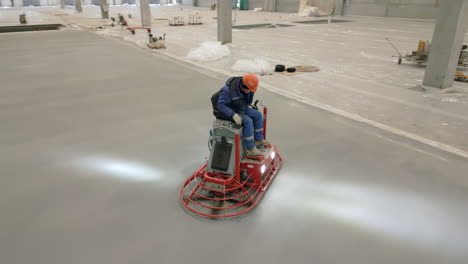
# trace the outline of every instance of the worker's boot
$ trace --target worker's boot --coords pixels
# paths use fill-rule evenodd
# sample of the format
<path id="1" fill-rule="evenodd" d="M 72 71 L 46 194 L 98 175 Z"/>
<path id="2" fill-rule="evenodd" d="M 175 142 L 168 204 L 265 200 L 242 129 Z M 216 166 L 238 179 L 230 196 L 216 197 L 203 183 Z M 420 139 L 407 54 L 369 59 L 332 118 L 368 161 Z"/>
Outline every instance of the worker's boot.
<path id="1" fill-rule="evenodd" d="M 262 140 L 260 141 L 255 141 L 255 145 L 259 147 L 263 147 L 271 145 L 267 140 Z"/>
<path id="2" fill-rule="evenodd" d="M 250 150 L 248 148 L 246 151 L 246 156 L 260 156 L 264 155 L 264 152 L 263 152 L 256 147 L 254 147 L 254 148 Z"/>

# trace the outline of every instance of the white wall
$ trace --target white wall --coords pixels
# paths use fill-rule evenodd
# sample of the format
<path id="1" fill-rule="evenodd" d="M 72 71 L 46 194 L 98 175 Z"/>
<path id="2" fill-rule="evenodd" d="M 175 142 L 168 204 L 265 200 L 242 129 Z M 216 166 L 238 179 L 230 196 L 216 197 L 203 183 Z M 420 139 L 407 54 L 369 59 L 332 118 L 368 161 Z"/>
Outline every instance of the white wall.
<path id="1" fill-rule="evenodd" d="M 418 18 L 432 18 L 436 17 L 438 8 L 437 7 L 438 1 L 445 1 L 447 0 L 335 0 L 335 1 L 339 7 L 337 7 L 337 14 L 341 12 L 341 8 L 344 1 L 345 14 L 369 16 L 395 17 Z M 297 12 L 298 10 L 300 0 L 277 0 L 276 7 L 276 11 L 281 12 Z M 262 8 L 269 7 L 271 8 L 271 5 L 265 5 L 266 1 L 273 1 L 271 0 L 249 0 L 249 9 L 260 7 Z M 200 0 L 204 2 L 209 0 Z M 309 0 L 309 2 L 313 2 L 313 0 Z"/>
<path id="2" fill-rule="evenodd" d="M 342 13 L 350 15 L 374 16 L 385 17 L 421 18 L 435 18 L 438 13 L 438 4 L 442 1 L 450 1 L 448 0 L 334 0 L 337 3 L 336 16 Z M 300 0 L 276 0 L 276 4 L 273 0 L 249 0 L 249 9 L 262 8 L 266 11 L 270 11 L 285 12 L 293 13 L 298 12 L 299 4 Z M 182 0 L 182 4 L 187 5 L 193 5 L 193 2 L 196 1 L 198 7 L 208 7 L 217 2 L 217 0 Z M 134 0 L 124 0 L 124 2 L 129 1 L 136 1 Z M 465 14 L 468 16 L 468 9 Z M 1 0 L 5 2 L 10 0 Z M 162 4 L 164 0 L 160 0 Z M 345 10 L 341 10 L 343 6 Z"/>
<path id="3" fill-rule="evenodd" d="M 271 0 L 249 0 L 249 9 L 253 10 L 255 8 L 260 8 L 264 9 L 265 5 L 265 2 L 271 2 Z M 269 10 L 264 10 L 267 11 L 271 11 Z"/>
<path id="4" fill-rule="evenodd" d="M 40 5 L 43 6 L 47 6 L 48 4 L 47 0 L 40 0 Z"/>
<path id="5" fill-rule="evenodd" d="M 8 7 L 12 6 L 11 0 L 1 0 L 0 2 L 0 6 Z M 14 6 L 23 6 L 23 1 L 21 0 L 14 0 Z"/>
<path id="6" fill-rule="evenodd" d="M 210 7 L 211 5 L 216 3 L 218 1 L 214 0 L 198 0 L 197 3 L 198 1 L 198 6 L 201 7 Z"/>
<path id="7" fill-rule="evenodd" d="M 338 6 L 336 9 L 336 14 L 340 14 L 344 1 L 344 8 L 343 13 L 351 15 L 374 16 L 387 17 L 423 18 L 436 18 L 438 11 L 438 4 L 442 1 L 450 1 L 448 0 L 335 0 Z M 298 10 L 300 0 L 277 0 L 276 7 L 276 11 L 281 12 L 297 12 Z M 249 7 L 251 9 L 258 7 L 264 7 L 270 5 L 265 5 L 266 1 L 273 1 L 271 0 L 250 0 Z M 312 2 L 315 0 L 308 0 L 308 2 Z"/>
<path id="8" fill-rule="evenodd" d="M 40 6 L 40 0 L 23 0 L 23 6 Z"/>
<path id="9" fill-rule="evenodd" d="M 277 0 L 276 7 L 277 12 L 289 12 L 293 13 L 298 12 L 299 4 L 299 0 Z"/>
<path id="10" fill-rule="evenodd" d="M 370 16 L 397 17 L 416 18 L 435 18 L 437 14 L 439 0 L 346 0 L 345 5 L 345 14 Z"/>

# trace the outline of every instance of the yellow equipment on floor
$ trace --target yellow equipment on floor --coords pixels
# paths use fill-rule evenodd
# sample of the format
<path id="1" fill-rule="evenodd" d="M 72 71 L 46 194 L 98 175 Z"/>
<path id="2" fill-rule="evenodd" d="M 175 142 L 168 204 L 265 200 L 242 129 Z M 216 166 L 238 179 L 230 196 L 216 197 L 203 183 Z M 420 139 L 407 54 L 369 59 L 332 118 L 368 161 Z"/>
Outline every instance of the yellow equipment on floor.
<path id="1" fill-rule="evenodd" d="M 466 82 L 468 82 L 468 75 L 464 75 L 466 74 L 460 72 L 456 72 L 455 75 L 455 81 Z"/>

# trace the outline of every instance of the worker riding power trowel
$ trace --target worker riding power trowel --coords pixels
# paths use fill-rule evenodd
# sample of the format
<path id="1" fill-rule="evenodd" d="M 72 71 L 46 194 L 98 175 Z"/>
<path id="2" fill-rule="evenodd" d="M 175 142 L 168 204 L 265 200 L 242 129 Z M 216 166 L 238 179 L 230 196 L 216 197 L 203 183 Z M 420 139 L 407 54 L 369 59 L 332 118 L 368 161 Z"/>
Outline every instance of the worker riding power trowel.
<path id="1" fill-rule="evenodd" d="M 213 123 L 213 127 L 210 131 L 208 145 L 210 152 L 209 159 L 185 181 L 180 192 L 180 203 L 188 210 L 198 215 L 211 218 L 226 218 L 238 216 L 251 210 L 258 204 L 282 165 L 282 158 L 276 146 L 266 145 L 261 148 L 261 154 L 254 156 L 244 148 L 243 131 L 244 127 L 230 120 L 217 119 Z M 263 105 L 263 138 L 266 137 L 268 108 Z M 257 110 L 258 99 L 251 107 Z"/>

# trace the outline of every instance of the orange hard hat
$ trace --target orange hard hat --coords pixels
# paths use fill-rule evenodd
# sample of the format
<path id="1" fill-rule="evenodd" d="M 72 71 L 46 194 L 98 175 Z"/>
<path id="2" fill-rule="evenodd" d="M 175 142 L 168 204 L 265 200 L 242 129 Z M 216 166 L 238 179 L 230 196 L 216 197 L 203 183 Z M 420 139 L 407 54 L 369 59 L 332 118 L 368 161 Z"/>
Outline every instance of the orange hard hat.
<path id="1" fill-rule="evenodd" d="M 259 81 L 256 75 L 252 74 L 247 74 L 242 77 L 242 80 L 245 85 L 250 91 L 255 92 L 257 91 Z"/>

